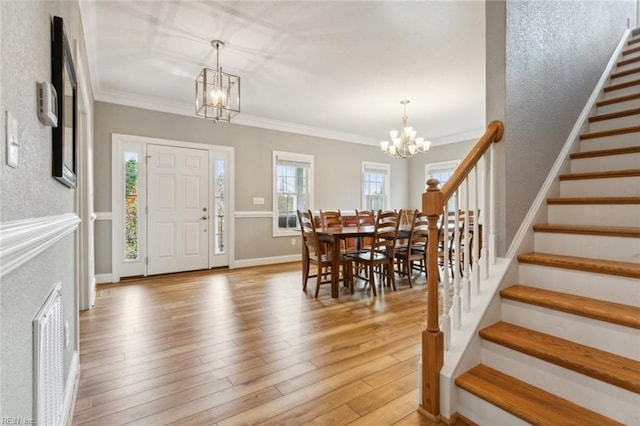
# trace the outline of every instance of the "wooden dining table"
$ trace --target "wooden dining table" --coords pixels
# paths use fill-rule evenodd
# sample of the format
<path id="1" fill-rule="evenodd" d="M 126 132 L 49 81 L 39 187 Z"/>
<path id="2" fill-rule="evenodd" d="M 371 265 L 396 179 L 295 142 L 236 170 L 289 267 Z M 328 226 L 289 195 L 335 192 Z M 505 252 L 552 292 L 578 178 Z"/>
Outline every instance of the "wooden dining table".
<path id="1" fill-rule="evenodd" d="M 317 228 L 316 231 L 320 240 L 326 242 L 330 243 L 332 248 L 331 252 L 332 256 L 331 263 L 331 298 L 339 298 L 339 282 L 340 262 L 342 253 L 340 249 L 341 245 L 341 241 L 350 238 L 373 237 L 376 226 L 370 225 L 365 226 L 348 226 L 325 228 Z M 409 228 L 402 225 L 398 231 L 398 239 L 408 238 Z"/>

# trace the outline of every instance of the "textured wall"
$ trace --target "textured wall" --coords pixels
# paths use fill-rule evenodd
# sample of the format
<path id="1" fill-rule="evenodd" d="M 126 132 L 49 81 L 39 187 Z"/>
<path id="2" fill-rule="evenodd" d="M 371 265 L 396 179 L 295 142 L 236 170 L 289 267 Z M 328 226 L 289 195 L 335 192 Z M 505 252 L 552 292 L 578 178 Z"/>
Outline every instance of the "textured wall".
<path id="1" fill-rule="evenodd" d="M 361 161 L 387 162 L 391 164 L 391 202 L 394 207 L 406 206 L 408 198 L 407 162 L 398 160 L 392 160 L 381 153 L 377 147 L 257 128 L 223 123 L 217 124 L 198 118 L 164 113 L 100 102 L 95 102 L 94 148 L 95 176 L 95 212 L 111 212 L 111 133 L 118 133 L 235 147 L 235 211 L 270 211 L 272 207 L 272 151 L 277 150 L 314 155 L 315 177 L 314 209 L 339 208 L 343 210 L 353 210 L 360 207 L 361 187 Z M 248 219 L 237 218 L 236 222 L 235 255 L 236 260 L 297 254 L 300 250 L 299 244 L 292 246 L 290 238 L 272 238 L 272 218 Z M 107 222 L 96 222 L 96 233 L 103 238 L 96 238 L 96 274 L 111 273 L 111 243 Z M 255 207 L 252 203 L 253 197 L 264 197 L 265 205 Z"/>
<path id="2" fill-rule="evenodd" d="M 506 5 L 506 44 L 505 137 L 503 143 L 505 159 L 505 198 L 502 206 L 506 214 L 506 245 L 500 245 L 498 251 L 503 254 L 517 231 L 573 126 L 627 26 L 627 19 L 635 23 L 636 1 L 535 1 L 507 0 Z M 489 56 L 494 55 L 489 45 L 487 51 Z"/>
<path id="3" fill-rule="evenodd" d="M 51 81 L 50 49 L 51 37 L 51 17 L 55 15 L 64 17 L 67 34 L 72 47 L 74 39 L 81 37 L 78 7 L 75 2 L 0 1 L 0 26 L 1 30 L 0 53 L 2 65 L 0 72 L 0 102 L 2 143 L 0 147 L 0 223 L 28 218 L 58 215 L 74 211 L 74 191 L 65 187 L 51 177 L 51 129 L 42 125 L 37 118 L 36 81 Z M 65 353 L 65 375 L 68 370 L 75 345 L 77 314 L 75 310 L 74 235 L 69 235 L 34 259 L 2 278 L 0 300 L 0 417 L 32 417 L 32 320 L 56 282 L 62 281 L 65 304 L 65 320 L 70 324 L 71 342 Z M 6 166 L 5 110 L 11 111 L 18 120 L 21 157 L 19 168 L 15 169 Z"/>

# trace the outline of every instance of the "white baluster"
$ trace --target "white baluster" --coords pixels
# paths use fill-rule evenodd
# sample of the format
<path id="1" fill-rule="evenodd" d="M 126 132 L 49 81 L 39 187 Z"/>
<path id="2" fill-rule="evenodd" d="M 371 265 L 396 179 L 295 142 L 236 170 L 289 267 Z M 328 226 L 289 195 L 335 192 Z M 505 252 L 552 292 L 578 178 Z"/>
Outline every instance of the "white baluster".
<path id="1" fill-rule="evenodd" d="M 460 296 L 461 288 L 460 259 L 460 232 L 458 224 L 459 224 L 459 206 L 460 190 L 458 189 L 454 195 L 454 209 L 453 232 L 454 238 L 452 245 L 454 256 L 453 266 L 454 288 L 454 295 L 452 303 L 453 321 L 453 329 L 459 329 L 461 325 L 461 301 Z M 446 227 L 447 225 L 447 237 L 448 239 L 449 225 L 449 219 L 447 218 Z M 444 256 L 448 256 L 447 252 Z"/>
<path id="2" fill-rule="evenodd" d="M 470 284 L 470 259 L 471 251 L 469 245 L 469 180 L 467 176 L 463 183 L 464 195 L 462 209 L 464 213 L 464 219 L 463 223 L 464 225 L 462 237 L 462 247 L 465 252 L 463 258 L 463 276 L 461 285 L 463 289 L 463 312 L 469 312 L 470 308 L 471 289 Z"/>
<path id="3" fill-rule="evenodd" d="M 496 231 L 495 227 L 496 221 L 496 170 L 495 144 L 491 144 L 490 151 L 490 189 L 489 202 L 491 207 L 490 211 L 489 236 L 489 249 L 490 265 L 496 265 Z"/>
<path id="4" fill-rule="evenodd" d="M 488 219 L 488 212 L 492 207 L 489 202 L 490 186 L 489 188 L 490 177 L 489 175 L 491 166 L 490 161 L 490 157 L 488 153 L 486 153 L 482 158 L 483 165 L 482 182 L 483 193 L 481 210 L 480 214 L 479 223 L 482 224 L 482 245 L 480 257 L 481 267 L 480 266 L 482 279 L 487 279 L 489 275 L 488 237 L 489 227 L 487 217 Z"/>
<path id="5" fill-rule="evenodd" d="M 449 350 L 451 343 L 451 320 L 450 311 L 452 306 L 452 302 L 450 292 L 449 262 L 448 255 L 449 246 L 448 229 L 448 205 L 445 203 L 443 216 L 441 224 L 441 230 L 443 238 L 443 269 L 442 273 L 443 295 L 443 312 L 441 326 L 444 336 L 444 346 L 445 350 Z"/>
<path id="6" fill-rule="evenodd" d="M 477 164 L 473 171 L 473 179 L 474 177 L 473 186 L 474 186 L 473 191 L 474 202 L 473 207 L 473 236 L 472 249 L 470 252 L 470 262 L 473 262 L 471 280 L 475 295 L 479 295 L 480 289 L 480 278 L 479 257 L 480 253 L 479 248 L 479 238 L 480 240 L 478 218 L 479 220 L 479 189 L 478 168 Z"/>

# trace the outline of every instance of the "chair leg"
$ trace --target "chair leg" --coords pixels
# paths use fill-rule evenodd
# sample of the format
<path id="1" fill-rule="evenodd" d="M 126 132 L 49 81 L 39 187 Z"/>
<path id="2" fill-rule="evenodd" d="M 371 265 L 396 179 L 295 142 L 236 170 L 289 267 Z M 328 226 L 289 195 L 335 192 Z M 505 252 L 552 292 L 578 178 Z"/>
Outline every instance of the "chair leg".
<path id="1" fill-rule="evenodd" d="M 322 277 L 325 275 L 320 272 L 322 272 L 322 268 L 319 264 L 318 268 L 319 268 L 317 276 L 316 289 L 315 294 L 315 298 L 318 298 L 320 286 L 321 285 Z"/>
<path id="2" fill-rule="evenodd" d="M 307 284 L 309 276 L 310 267 L 310 263 L 307 259 L 303 259 L 303 291 L 305 291 L 307 287 Z"/>
<path id="3" fill-rule="evenodd" d="M 370 264 L 369 267 L 369 282 L 374 296 L 377 296 L 377 293 L 375 281 L 374 267 L 373 264 Z"/>
<path id="4" fill-rule="evenodd" d="M 395 272 L 393 266 L 393 264 L 390 264 L 387 270 L 388 276 L 388 280 L 389 278 L 391 286 L 393 290 L 393 291 L 397 291 L 395 280 Z"/>

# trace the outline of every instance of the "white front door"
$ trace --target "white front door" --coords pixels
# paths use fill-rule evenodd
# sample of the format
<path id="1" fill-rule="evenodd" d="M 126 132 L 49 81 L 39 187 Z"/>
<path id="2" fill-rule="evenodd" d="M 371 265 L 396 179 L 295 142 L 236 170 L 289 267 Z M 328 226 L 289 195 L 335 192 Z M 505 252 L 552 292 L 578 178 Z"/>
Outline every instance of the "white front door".
<path id="1" fill-rule="evenodd" d="M 209 183 L 209 170 L 208 151 L 199 149 L 183 148 L 149 144 L 147 148 L 147 160 L 148 252 L 148 275 L 203 269 L 208 268 L 209 256 Z"/>

